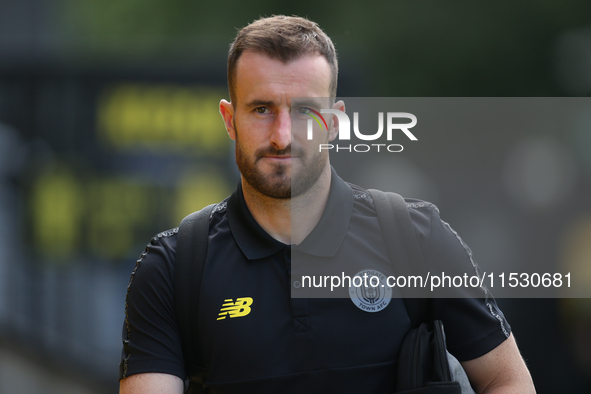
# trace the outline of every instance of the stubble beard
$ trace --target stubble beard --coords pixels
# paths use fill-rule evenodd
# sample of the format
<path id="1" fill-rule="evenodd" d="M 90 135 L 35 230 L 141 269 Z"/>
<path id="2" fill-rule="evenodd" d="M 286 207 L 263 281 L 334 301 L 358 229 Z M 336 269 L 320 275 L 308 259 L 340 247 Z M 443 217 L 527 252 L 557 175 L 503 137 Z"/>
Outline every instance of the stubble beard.
<path id="1" fill-rule="evenodd" d="M 270 146 L 259 149 L 251 156 L 244 152 L 239 141 L 239 133 L 236 127 L 236 144 L 235 153 L 238 169 L 247 183 L 256 190 L 265 196 L 277 199 L 288 199 L 296 197 L 308 191 L 319 180 L 327 161 L 327 152 L 322 152 L 315 153 L 310 157 L 303 148 L 292 148 L 291 144 L 284 149 L 278 150 Z M 295 175 L 290 164 L 275 163 L 270 173 L 264 173 L 257 165 L 259 160 L 266 155 L 281 156 L 292 156 L 292 160 L 296 157 L 303 162 L 302 169 Z"/>

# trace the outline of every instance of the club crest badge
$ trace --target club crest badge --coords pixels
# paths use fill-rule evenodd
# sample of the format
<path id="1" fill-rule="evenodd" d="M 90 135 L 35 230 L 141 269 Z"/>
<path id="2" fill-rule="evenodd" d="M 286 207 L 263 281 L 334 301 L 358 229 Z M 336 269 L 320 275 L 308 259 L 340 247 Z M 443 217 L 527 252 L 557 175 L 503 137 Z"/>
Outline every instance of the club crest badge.
<path id="1" fill-rule="evenodd" d="M 386 276 L 377 270 L 368 269 L 358 272 L 352 279 L 349 288 L 349 294 L 352 301 L 358 308 L 366 312 L 374 313 L 382 310 L 386 308 L 390 302 L 392 297 L 392 289 L 387 285 Z"/>

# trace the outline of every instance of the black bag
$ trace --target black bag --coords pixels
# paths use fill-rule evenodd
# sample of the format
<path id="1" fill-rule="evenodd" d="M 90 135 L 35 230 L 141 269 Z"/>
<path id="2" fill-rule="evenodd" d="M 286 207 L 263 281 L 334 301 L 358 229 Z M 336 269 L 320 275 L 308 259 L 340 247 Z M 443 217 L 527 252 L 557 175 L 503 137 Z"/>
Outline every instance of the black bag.
<path id="1" fill-rule="evenodd" d="M 438 393 L 461 394 L 462 390 L 460 384 L 452 379 L 446 351 L 444 331 L 442 322 L 437 320 L 432 323 L 422 323 L 419 327 L 409 331 L 404 340 L 399 357 L 397 373 L 397 393 L 422 394 Z"/>

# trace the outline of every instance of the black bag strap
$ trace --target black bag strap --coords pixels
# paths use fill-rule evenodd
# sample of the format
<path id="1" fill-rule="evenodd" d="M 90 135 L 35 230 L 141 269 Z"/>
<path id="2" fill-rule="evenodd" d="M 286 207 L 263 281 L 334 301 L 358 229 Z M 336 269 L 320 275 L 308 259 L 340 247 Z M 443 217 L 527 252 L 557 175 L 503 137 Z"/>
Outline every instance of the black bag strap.
<path id="1" fill-rule="evenodd" d="M 177 245 L 175 262 L 174 295 L 175 313 L 181 340 L 182 348 L 187 374 L 191 383 L 197 383 L 191 385 L 191 393 L 201 393 L 201 384 L 205 377 L 206 370 L 204 366 L 202 353 L 196 332 L 198 325 L 198 310 L 201 285 L 207 254 L 210 219 L 215 203 L 187 216 L 181 221 L 177 238 Z"/>
<path id="2" fill-rule="evenodd" d="M 373 189 L 369 189 L 375 205 L 379 223 L 389 256 L 396 269 L 397 274 L 407 276 L 416 275 L 427 276 L 427 271 L 414 227 L 411 220 L 407 205 L 403 197 L 396 193 L 382 191 Z M 428 299 L 418 297 L 418 290 L 413 288 L 405 288 L 403 292 L 404 300 L 411 321 L 411 325 L 415 328 L 427 320 L 428 306 Z M 393 242 L 393 240 L 400 240 L 400 242 Z"/>
<path id="3" fill-rule="evenodd" d="M 436 393 L 461 394 L 462 389 L 459 383 L 452 380 L 449 364 L 447 357 L 445 336 L 442 321 L 429 321 L 429 298 L 417 298 L 416 289 L 405 288 L 402 294 L 411 322 L 412 329 L 405 336 L 399 356 L 399 365 L 397 369 L 397 392 L 411 394 L 427 394 Z M 425 277 L 427 272 L 418 239 L 411 220 L 408 206 L 402 197 L 395 193 L 385 193 L 381 191 L 371 189 L 370 193 L 373 197 L 378 219 L 389 255 L 398 275 L 420 275 Z"/>

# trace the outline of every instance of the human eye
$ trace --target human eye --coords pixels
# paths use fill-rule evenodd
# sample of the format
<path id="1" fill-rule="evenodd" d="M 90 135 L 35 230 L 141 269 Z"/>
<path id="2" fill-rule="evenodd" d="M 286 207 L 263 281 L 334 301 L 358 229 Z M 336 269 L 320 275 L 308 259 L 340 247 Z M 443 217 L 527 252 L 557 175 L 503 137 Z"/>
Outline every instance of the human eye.
<path id="1" fill-rule="evenodd" d="M 264 106 L 260 106 L 262 107 L 257 107 L 253 110 L 257 113 L 260 114 L 265 114 L 269 112 L 268 108 Z"/>
<path id="2" fill-rule="evenodd" d="M 313 110 L 308 106 L 299 106 L 292 110 L 293 115 L 299 118 L 304 119 L 306 119 L 310 117 L 307 115 L 313 115 Z"/>

